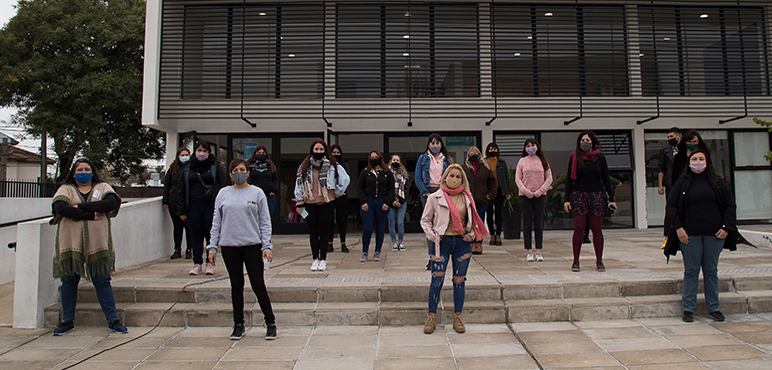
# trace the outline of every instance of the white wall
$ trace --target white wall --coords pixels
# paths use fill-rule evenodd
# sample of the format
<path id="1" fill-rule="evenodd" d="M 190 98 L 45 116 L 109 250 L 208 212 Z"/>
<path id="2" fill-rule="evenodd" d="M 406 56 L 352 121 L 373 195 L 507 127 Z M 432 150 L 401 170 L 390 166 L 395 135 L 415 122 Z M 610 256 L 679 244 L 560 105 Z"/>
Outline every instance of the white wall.
<path id="1" fill-rule="evenodd" d="M 51 207 L 52 198 L 0 198 L 0 209 L 3 210 L 0 214 L 0 224 L 29 220 L 35 218 L 52 216 Z"/>
<path id="2" fill-rule="evenodd" d="M 16 242 L 17 230 L 17 226 L 11 226 L 0 228 L 0 285 L 6 284 L 14 281 L 15 273 L 15 263 L 16 259 L 15 250 L 7 248 L 8 243 Z"/>

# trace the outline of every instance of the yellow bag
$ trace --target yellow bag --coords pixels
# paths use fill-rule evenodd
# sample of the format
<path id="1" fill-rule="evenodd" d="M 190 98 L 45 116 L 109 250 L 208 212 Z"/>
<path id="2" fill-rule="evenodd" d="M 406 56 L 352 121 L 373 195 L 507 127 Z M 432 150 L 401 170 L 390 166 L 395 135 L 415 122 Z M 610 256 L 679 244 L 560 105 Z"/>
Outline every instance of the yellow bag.
<path id="1" fill-rule="evenodd" d="M 665 248 L 667 244 L 668 239 L 666 236 L 662 244 L 661 249 L 665 249 Z"/>

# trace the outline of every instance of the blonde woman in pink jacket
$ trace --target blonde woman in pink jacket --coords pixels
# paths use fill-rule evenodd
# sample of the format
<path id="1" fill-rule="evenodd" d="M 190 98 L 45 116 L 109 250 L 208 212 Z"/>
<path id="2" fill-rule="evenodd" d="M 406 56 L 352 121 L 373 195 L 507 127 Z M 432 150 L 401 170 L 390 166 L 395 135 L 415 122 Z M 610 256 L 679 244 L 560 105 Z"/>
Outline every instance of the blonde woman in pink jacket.
<path id="1" fill-rule="evenodd" d="M 543 227 L 547 198 L 546 194 L 550 187 L 553 180 L 550 166 L 538 142 L 534 139 L 526 139 L 522 157 L 519 161 L 516 170 L 516 181 L 519 191 L 519 203 L 522 213 L 524 247 L 528 252 L 526 262 L 544 261 L 542 254 L 543 248 Z M 534 229 L 536 253 L 533 253 L 531 233 Z"/>
<path id="2" fill-rule="evenodd" d="M 448 263 L 451 259 L 453 263 L 453 282 L 454 302 L 453 327 L 456 332 L 461 333 L 465 332 L 465 327 L 461 317 L 465 296 L 465 283 L 467 271 L 471 257 L 471 241 L 480 241 L 489 234 L 476 210 L 474 200 L 468 189 L 468 181 L 462 167 L 457 164 L 451 164 L 441 177 L 440 190 L 429 195 L 420 223 L 427 237 L 434 245 L 430 258 L 430 264 L 432 275 L 429 296 L 428 318 L 424 327 L 424 333 L 430 334 L 434 331 L 436 323 L 436 313 Z"/>

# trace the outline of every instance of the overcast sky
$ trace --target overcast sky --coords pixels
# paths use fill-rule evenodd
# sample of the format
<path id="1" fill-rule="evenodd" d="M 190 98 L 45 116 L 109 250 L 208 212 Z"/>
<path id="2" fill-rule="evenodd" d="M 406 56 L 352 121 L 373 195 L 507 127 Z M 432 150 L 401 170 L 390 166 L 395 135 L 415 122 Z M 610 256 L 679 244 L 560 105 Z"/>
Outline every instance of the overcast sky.
<path id="1" fill-rule="evenodd" d="M 4 124 L 16 110 L 8 108 L 0 108 L 0 130 L 10 136 L 16 137 L 24 132 L 18 127 L 8 127 Z M 0 0 L 0 23 L 4 27 L 7 22 L 17 13 L 14 7 L 18 2 L 18 0 Z M 19 145 L 24 149 L 39 153 L 39 141 L 35 140 L 36 141 L 24 141 Z"/>

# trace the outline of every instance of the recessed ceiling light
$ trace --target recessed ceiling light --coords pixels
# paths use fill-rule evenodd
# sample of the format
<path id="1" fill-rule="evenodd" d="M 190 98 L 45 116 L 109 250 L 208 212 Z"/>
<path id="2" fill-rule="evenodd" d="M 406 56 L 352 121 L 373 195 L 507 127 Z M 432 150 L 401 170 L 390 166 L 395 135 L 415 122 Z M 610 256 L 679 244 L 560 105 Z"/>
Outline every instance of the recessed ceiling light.
<path id="1" fill-rule="evenodd" d="M 639 56 L 640 57 L 644 57 L 644 53 L 640 53 Z"/>
<path id="2" fill-rule="evenodd" d="M 262 16 L 266 16 L 266 13 L 265 12 L 261 12 L 257 15 Z"/>
<path id="3" fill-rule="evenodd" d="M 669 41 L 672 39 L 668 37 L 665 37 L 664 39 L 665 41 Z"/>
<path id="4" fill-rule="evenodd" d="M 701 13 L 700 18 L 707 18 L 710 16 L 707 14 L 702 14 Z"/>
<path id="5" fill-rule="evenodd" d="M 410 35 L 405 35 L 404 34 L 403 39 L 409 39 L 410 37 Z"/>
<path id="6" fill-rule="evenodd" d="M 548 12 L 543 15 L 549 17 L 554 15 L 552 14 L 554 13 L 549 12 Z"/>
<path id="7" fill-rule="evenodd" d="M 405 17 L 409 17 L 412 15 L 408 12 L 407 12 L 405 13 L 404 14 Z"/>
<path id="8" fill-rule="evenodd" d="M 288 57 L 293 58 L 295 57 L 295 54 L 289 54 Z"/>
<path id="9" fill-rule="evenodd" d="M 530 40 L 534 38 L 532 36 L 528 36 L 528 37 L 526 38 Z"/>
<path id="10" fill-rule="evenodd" d="M 406 57 L 410 56 L 410 54 L 408 53 L 403 53 L 403 56 Z"/>
<path id="11" fill-rule="evenodd" d="M 514 56 L 521 56 L 521 53 L 514 53 Z"/>

